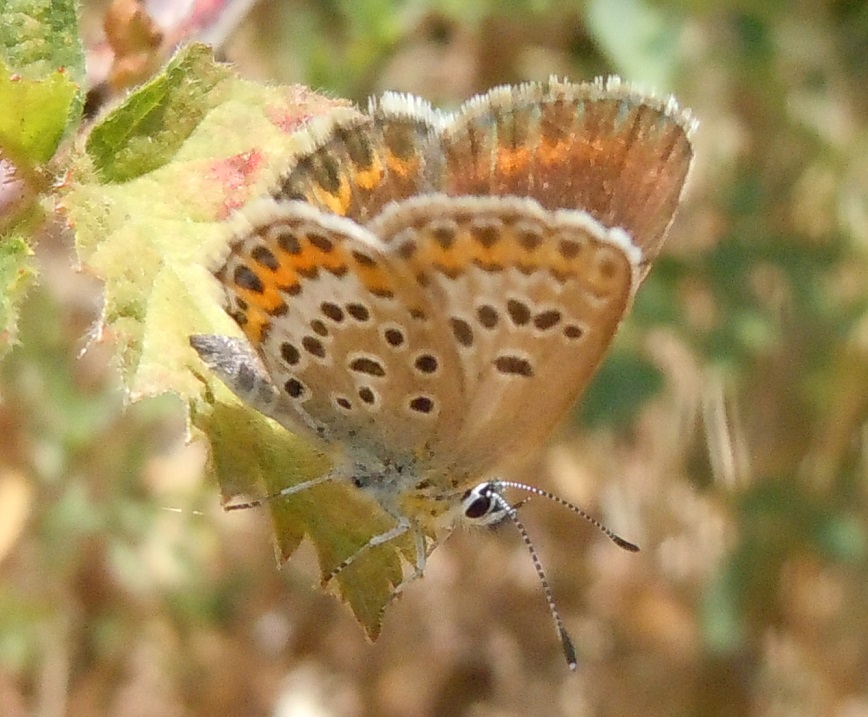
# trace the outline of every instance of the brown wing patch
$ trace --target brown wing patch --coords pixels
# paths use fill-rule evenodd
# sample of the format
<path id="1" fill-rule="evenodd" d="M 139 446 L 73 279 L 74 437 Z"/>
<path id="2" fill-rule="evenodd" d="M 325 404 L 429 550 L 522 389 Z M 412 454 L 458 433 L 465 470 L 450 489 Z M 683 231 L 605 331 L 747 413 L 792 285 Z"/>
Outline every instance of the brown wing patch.
<path id="1" fill-rule="evenodd" d="M 369 115 L 340 113 L 315 120 L 302 131 L 307 140 L 305 148 L 298 153 L 291 168 L 281 180 L 273 195 L 277 199 L 306 201 L 323 210 L 353 219 L 363 225 L 390 201 L 398 201 L 426 190 L 428 186 L 428 171 L 432 164 L 429 157 L 432 148 L 439 153 L 434 137 L 439 115 L 428 106 L 413 98 L 390 94 L 373 104 Z"/>
<path id="2" fill-rule="evenodd" d="M 663 101 L 640 93 L 612 79 L 604 83 L 575 84 L 556 82 L 495 89 L 466 103 L 452 124 L 443 130 L 442 143 L 446 163 L 444 189 L 449 195 L 508 195 L 532 197 L 547 209 L 583 209 L 606 227 L 622 227 L 643 251 L 643 274 L 657 253 L 677 205 L 692 158 L 690 135 L 696 122 L 672 100 Z"/>

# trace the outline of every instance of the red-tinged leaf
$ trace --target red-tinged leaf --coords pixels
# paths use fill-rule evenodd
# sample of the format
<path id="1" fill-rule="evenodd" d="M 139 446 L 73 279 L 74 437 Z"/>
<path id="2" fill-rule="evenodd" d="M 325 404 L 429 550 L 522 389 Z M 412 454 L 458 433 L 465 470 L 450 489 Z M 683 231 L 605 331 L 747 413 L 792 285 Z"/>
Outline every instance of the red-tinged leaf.
<path id="1" fill-rule="evenodd" d="M 308 118 L 347 105 L 300 88 L 266 86 L 236 78 L 226 66 L 215 63 L 204 46 L 190 46 L 173 59 L 163 73 L 137 91 L 96 126 L 75 159 L 66 181 L 63 206 L 76 232 L 79 255 L 85 268 L 105 280 L 105 303 L 101 324 L 93 334 L 115 340 L 119 366 L 131 400 L 172 391 L 190 403 L 195 434 L 209 438 L 212 448 L 212 463 L 226 500 L 242 494 L 258 496 L 313 477 L 328 469 L 328 460 L 270 420 L 241 405 L 207 369 L 189 346 L 188 337 L 196 333 L 238 334 L 238 329 L 221 307 L 221 292 L 209 270 L 229 240 L 228 218 L 234 210 L 271 189 L 299 146 L 295 131 Z M 305 534 L 316 547 L 324 577 L 372 536 L 391 526 L 389 517 L 351 486 L 328 484 L 270 503 L 279 560 L 287 560 Z M 340 592 L 372 638 L 379 632 L 382 608 L 402 573 L 402 553 L 411 554 L 411 540 L 394 542 L 372 550 L 338 577 Z"/>

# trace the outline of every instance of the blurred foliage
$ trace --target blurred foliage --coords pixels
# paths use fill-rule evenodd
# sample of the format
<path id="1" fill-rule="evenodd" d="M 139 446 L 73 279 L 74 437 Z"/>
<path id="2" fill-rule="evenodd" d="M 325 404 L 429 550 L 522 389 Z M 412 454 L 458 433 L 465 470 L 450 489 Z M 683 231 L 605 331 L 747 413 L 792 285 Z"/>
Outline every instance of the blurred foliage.
<path id="1" fill-rule="evenodd" d="M 393 610 L 376 645 L 370 647 L 339 603 L 313 589 L 313 560 L 301 552 L 279 574 L 274 568 L 263 514 L 220 514 L 215 486 L 201 486 L 202 446 L 185 446 L 178 402 L 158 398 L 123 409 L 107 336 L 76 358 L 100 312 L 100 286 L 75 272 L 62 222 L 40 227 L 35 247 L 41 279 L 24 306 L 19 345 L 0 366 L 0 705 L 10 717 L 27 714 L 416 715 L 868 715 L 868 464 L 865 450 L 868 409 L 868 255 L 868 5 L 850 0 L 700 3 L 669 0 L 600 2 L 310 2 L 260 2 L 221 48 L 242 75 L 303 84 L 358 101 L 385 88 L 411 91 L 450 106 L 491 85 L 558 74 L 577 79 L 613 71 L 673 93 L 701 119 L 692 184 L 667 243 L 593 388 L 555 444 L 518 477 L 555 489 L 643 547 L 638 557 L 622 554 L 568 514 L 534 500 L 523 511 L 583 661 L 577 676 L 567 675 L 521 541 L 510 533 L 457 535 L 431 559 L 428 573 Z M 98 54 L 104 3 L 85 5 L 81 23 L 90 61 Z"/>
<path id="2" fill-rule="evenodd" d="M 0 4 L 0 166 L 0 359 L 17 336 L 17 319 L 20 303 L 32 279 L 33 268 L 28 238 L 37 233 L 44 218 L 38 200 L 41 192 L 45 192 L 52 174 L 48 166 L 63 137 L 77 128 L 83 102 L 84 56 L 79 34 L 74 0 L 43 2 L 36 0 L 10 0 Z"/>

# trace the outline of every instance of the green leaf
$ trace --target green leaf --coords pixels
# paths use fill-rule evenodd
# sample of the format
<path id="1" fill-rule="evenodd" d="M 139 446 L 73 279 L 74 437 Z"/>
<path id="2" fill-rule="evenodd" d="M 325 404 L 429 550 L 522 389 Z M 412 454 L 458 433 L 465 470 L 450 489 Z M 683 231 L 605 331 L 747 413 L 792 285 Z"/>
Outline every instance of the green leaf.
<path id="1" fill-rule="evenodd" d="M 139 89 L 129 100 L 109 114 L 90 134 L 87 144 L 87 151 L 101 180 L 107 183 L 128 181 L 160 167 L 170 161 L 209 111 L 212 97 L 220 99 L 211 93 L 215 86 L 228 77 L 228 68 L 212 63 L 210 49 L 201 45 L 196 45 L 170 62 L 163 73 Z"/>
<path id="2" fill-rule="evenodd" d="M 218 403 L 212 406 L 199 405 L 203 413 L 194 419 L 211 441 L 213 465 L 220 479 L 224 496 L 250 492 L 250 480 L 254 481 L 270 494 L 323 473 L 330 467 L 327 459 L 310 450 L 303 442 L 269 420 L 243 406 Z M 392 528 L 392 520 L 374 503 L 359 491 L 341 484 L 329 483 L 298 493 L 290 499 L 272 501 L 270 505 L 278 562 L 286 562 L 306 534 L 315 546 L 324 579 L 348 556 L 354 554 L 373 535 Z M 373 640 L 379 633 L 383 606 L 394 588 L 402 580 L 402 563 L 396 547 L 409 557 L 413 554 L 411 542 L 407 540 L 376 547 L 340 574 L 338 581 L 343 599 L 350 603 L 357 618 Z"/>
<path id="3" fill-rule="evenodd" d="M 73 162 L 62 204 L 75 230 L 78 253 L 85 268 L 105 281 L 105 305 L 99 335 L 114 339 L 125 385 L 132 399 L 173 391 L 189 403 L 196 437 L 206 436 L 211 443 L 211 461 L 226 500 L 241 494 L 259 496 L 319 475 L 328 468 L 328 460 L 278 425 L 239 403 L 207 369 L 189 345 L 188 338 L 193 333 L 239 334 L 239 329 L 222 309 L 222 293 L 209 270 L 224 252 L 230 233 L 228 218 L 235 209 L 272 189 L 301 143 L 295 131 L 308 117 L 336 110 L 349 112 L 345 102 L 326 99 L 299 87 L 273 87 L 241 80 L 212 59 L 204 46 L 191 46 L 182 51 L 158 77 L 132 94 L 96 128 Z M 391 526 L 389 517 L 350 485 L 325 485 L 270 503 L 279 560 L 286 560 L 306 534 L 315 545 L 324 577 L 370 538 Z M 340 592 L 372 639 L 379 631 L 382 609 L 402 574 L 402 555 L 412 555 L 411 540 L 378 545 L 339 575 Z"/>
<path id="4" fill-rule="evenodd" d="M 53 158 L 62 139 L 77 126 L 83 101 L 84 57 L 78 31 L 76 4 L 73 0 L 6 0 L 0 3 L 0 150 L 0 184 L 3 190 L 0 199 L 0 348 L 0 357 L 16 339 L 18 306 L 32 280 L 34 271 L 26 238 L 32 235 L 44 217 L 36 202 L 44 184 L 40 170 Z"/>
<path id="5" fill-rule="evenodd" d="M 5 0 L 0 7 L 0 52 L 7 63 L 28 79 L 40 79 L 60 70 L 64 71 L 74 83 L 81 83 L 84 78 L 84 57 L 78 29 L 77 4 L 74 0 Z"/>
<path id="6" fill-rule="evenodd" d="M 0 105 L 0 145 L 8 152 L 18 152 L 17 161 L 28 160 L 34 164 L 44 163 L 53 155 L 62 137 L 77 126 L 84 98 L 82 90 L 85 80 L 84 54 L 78 30 L 77 4 L 72 0 L 5 0 L 0 6 Z"/>
<path id="7" fill-rule="evenodd" d="M 0 146 L 5 156 L 26 167 L 44 164 L 53 156 L 66 130 L 68 114 L 79 90 L 62 71 L 57 71 L 42 80 L 25 80 L 4 65 L 0 65 L 0 106 L 4 107 L 0 115 Z"/>

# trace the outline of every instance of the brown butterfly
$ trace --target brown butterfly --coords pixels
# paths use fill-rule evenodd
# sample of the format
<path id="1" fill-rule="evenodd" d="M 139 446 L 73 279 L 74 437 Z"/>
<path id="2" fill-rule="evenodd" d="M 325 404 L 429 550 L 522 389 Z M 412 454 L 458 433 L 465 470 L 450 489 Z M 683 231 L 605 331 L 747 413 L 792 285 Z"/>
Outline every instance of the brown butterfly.
<path id="1" fill-rule="evenodd" d="M 590 381 L 659 249 L 676 210 L 692 159 L 691 137 L 696 121 L 672 99 L 658 100 L 612 78 L 582 85 L 558 81 L 501 87 L 467 101 L 455 114 L 440 113 L 420 98 L 390 93 L 372 101 L 368 113 L 342 113 L 310 122 L 299 136 L 304 145 L 274 195 L 248 205 L 216 275 L 225 289 L 227 309 L 247 338 L 196 335 L 190 340 L 202 359 L 240 398 L 292 431 L 327 447 L 334 459 L 332 471 L 268 498 L 285 497 L 327 481 L 345 480 L 372 497 L 393 520 L 393 526 L 347 557 L 332 574 L 345 570 L 366 550 L 409 533 L 415 538 L 415 568 L 395 590 L 421 575 L 440 530 L 461 523 L 485 524 L 511 518 L 531 544 L 503 490 L 518 487 L 581 510 L 543 491 L 495 478 L 504 467 L 538 450 Z M 576 658 L 535 553 L 531 550 L 569 663 L 574 669 Z M 604 529 L 622 548 L 637 548 Z"/>

